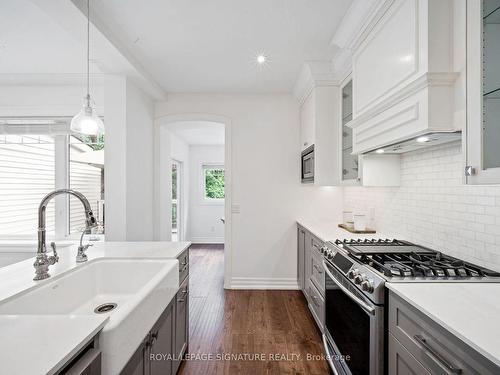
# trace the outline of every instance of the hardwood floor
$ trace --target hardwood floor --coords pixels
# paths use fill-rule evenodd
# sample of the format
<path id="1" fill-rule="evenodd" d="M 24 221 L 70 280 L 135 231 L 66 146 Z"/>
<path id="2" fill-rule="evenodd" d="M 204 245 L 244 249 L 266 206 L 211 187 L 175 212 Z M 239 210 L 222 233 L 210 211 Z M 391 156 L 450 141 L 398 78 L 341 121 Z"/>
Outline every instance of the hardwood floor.
<path id="1" fill-rule="evenodd" d="M 204 374 L 329 374 L 328 366 L 323 357 L 323 350 L 320 334 L 308 310 L 305 299 L 300 291 L 271 291 L 223 290 L 223 245 L 193 245 L 190 251 L 190 338 L 188 353 L 189 359 L 182 364 L 178 374 Z M 308 354 L 316 357 L 308 360 Z"/>

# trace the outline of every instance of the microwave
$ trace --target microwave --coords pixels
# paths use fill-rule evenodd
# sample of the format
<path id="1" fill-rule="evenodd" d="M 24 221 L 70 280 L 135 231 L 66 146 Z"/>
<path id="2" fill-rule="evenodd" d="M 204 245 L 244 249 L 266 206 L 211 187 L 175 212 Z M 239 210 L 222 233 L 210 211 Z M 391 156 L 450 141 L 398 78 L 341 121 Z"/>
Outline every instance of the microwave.
<path id="1" fill-rule="evenodd" d="M 301 153 L 301 179 L 302 183 L 310 183 L 314 182 L 314 145 L 311 145 Z"/>

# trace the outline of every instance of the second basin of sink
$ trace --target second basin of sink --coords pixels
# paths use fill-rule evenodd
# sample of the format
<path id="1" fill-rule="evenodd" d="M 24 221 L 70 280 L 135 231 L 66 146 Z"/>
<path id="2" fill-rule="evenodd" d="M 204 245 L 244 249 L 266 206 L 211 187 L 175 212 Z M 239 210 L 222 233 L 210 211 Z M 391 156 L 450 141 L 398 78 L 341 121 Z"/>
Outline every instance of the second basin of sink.
<path id="1" fill-rule="evenodd" d="M 89 315 L 96 314 L 95 309 L 104 304 L 115 304 L 116 307 L 100 313 L 110 317 L 100 335 L 99 340 L 102 356 L 104 373 L 117 373 L 121 369 L 174 296 L 178 288 L 178 261 L 170 259 L 120 258 L 103 258 L 90 261 L 73 269 L 53 277 L 26 291 L 0 302 L 0 315 Z"/>

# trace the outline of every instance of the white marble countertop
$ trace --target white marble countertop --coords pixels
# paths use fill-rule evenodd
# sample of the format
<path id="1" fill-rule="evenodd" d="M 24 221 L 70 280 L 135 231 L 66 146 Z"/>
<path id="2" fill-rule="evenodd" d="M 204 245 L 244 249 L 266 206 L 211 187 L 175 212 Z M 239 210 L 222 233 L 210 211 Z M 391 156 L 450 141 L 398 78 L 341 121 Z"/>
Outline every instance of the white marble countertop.
<path id="1" fill-rule="evenodd" d="M 500 336 L 498 326 L 498 318 L 500 314 L 500 283 L 386 283 L 387 287 L 410 304 L 446 329 L 494 363 L 500 367 Z"/>
<path id="2" fill-rule="evenodd" d="M 0 345 L 0 355 L 3 371 L 8 371 L 8 375 L 16 375 L 53 374 L 81 349 L 101 330 L 108 320 L 108 316 L 45 315 L 41 316 L 27 315 L 0 315 L 0 330 L 1 334 Z"/>
<path id="3" fill-rule="evenodd" d="M 307 229 L 318 238 L 324 241 L 333 241 L 339 239 L 362 239 L 366 238 L 370 239 L 375 238 L 395 238 L 386 233 L 364 234 L 355 234 L 338 227 L 339 221 L 320 220 L 312 219 L 304 219 L 302 218 L 297 220 L 297 223 Z"/>
<path id="4" fill-rule="evenodd" d="M 108 318 L 104 316 L 76 315 L 0 315 L 0 363 L 9 364 L 9 374 L 38 374 L 53 373 L 103 328 Z M 89 260 L 104 258 L 161 258 L 174 259 L 183 251 L 190 246 L 190 242 L 100 242 L 86 250 Z M 35 252 L 32 258 L 0 268 L 0 304 L 5 300 L 45 282 L 50 282 L 51 278 L 40 281 L 33 281 L 34 271 L 33 265 Z M 76 264 L 77 245 L 61 248 L 59 252 L 59 262 L 54 265 L 50 266 L 49 273 L 54 276 L 76 268 L 83 264 Z"/>
<path id="5" fill-rule="evenodd" d="M 500 336 L 496 328 L 500 314 L 500 283 L 429 283 L 386 283 L 387 288 L 391 290 L 409 303 L 500 367 Z M 338 239 L 378 238 L 396 238 L 390 234 L 386 233 L 379 233 L 367 235 L 354 234 L 338 227 L 338 223 L 334 221 L 300 219 L 296 222 L 324 241 L 332 241 Z"/>

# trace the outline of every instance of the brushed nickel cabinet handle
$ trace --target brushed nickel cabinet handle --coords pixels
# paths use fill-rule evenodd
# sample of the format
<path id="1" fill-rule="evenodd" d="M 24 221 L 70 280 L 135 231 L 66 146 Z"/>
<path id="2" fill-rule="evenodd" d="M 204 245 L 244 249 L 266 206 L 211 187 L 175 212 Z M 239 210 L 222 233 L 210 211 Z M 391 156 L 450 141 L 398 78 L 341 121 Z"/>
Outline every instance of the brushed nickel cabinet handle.
<path id="1" fill-rule="evenodd" d="M 425 349 L 428 354 L 439 362 L 451 372 L 451 373 L 456 374 L 461 374 L 462 370 L 449 363 L 442 355 L 429 345 L 429 344 L 425 338 L 421 335 L 416 334 L 418 335 L 414 335 L 414 339 Z"/>

